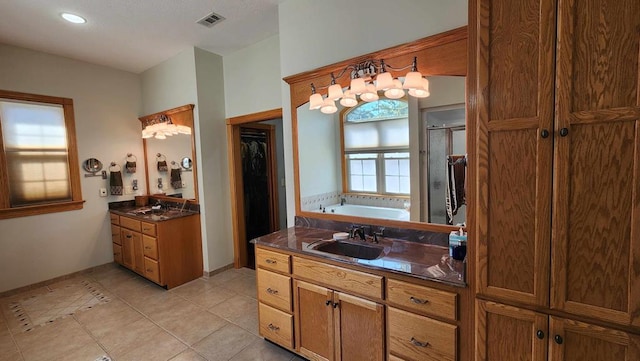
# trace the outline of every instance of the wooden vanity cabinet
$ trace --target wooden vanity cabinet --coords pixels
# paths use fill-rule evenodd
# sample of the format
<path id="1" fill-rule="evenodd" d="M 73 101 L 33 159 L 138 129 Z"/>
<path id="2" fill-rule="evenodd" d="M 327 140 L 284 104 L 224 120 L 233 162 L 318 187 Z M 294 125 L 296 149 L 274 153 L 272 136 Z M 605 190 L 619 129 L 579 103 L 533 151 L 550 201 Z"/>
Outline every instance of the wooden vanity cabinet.
<path id="1" fill-rule="evenodd" d="M 359 297 L 302 281 L 294 280 L 298 320 L 297 325 L 298 345 L 300 354 L 314 360 L 372 360 L 379 361 L 384 360 L 384 305 Z"/>
<path id="2" fill-rule="evenodd" d="M 476 100 L 472 105 L 474 154 L 475 210 L 472 222 L 476 240 L 477 294 L 478 300 L 477 319 L 478 360 L 496 360 L 526 350 L 534 360 L 616 360 L 637 359 L 635 335 L 640 333 L 640 181 L 640 3 L 636 0 L 569 1 L 559 0 L 534 0 L 523 2 L 504 0 L 472 0 L 470 4 L 470 38 L 474 42 L 470 75 L 473 79 L 469 97 Z M 581 323 L 572 318 L 599 323 L 603 328 Z M 555 341 L 555 333 L 565 340 L 559 346 Z M 547 333 L 541 319 L 549 323 Z M 539 327 L 542 340 L 535 338 Z"/>
<path id="3" fill-rule="evenodd" d="M 187 282 L 202 276 L 203 273 L 199 215 L 192 215 L 159 222 L 147 222 L 129 217 L 121 216 L 111 213 L 113 247 L 114 251 L 114 261 L 134 271 L 144 277 L 162 286 L 171 288 Z"/>
<path id="4" fill-rule="evenodd" d="M 529 310 L 488 301 L 477 301 L 478 336 L 477 355 L 479 360 L 489 360 L 514 361 L 518 360 L 545 361 L 630 361 L 640 359 L 640 337 L 630 333 L 545 314 Z"/>

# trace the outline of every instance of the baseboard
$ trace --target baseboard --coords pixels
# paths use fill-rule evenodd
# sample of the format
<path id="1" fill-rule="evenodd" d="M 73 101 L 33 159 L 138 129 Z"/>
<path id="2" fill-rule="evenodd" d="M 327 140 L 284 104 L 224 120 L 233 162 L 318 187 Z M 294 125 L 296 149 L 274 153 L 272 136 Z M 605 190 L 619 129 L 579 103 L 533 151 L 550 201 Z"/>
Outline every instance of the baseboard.
<path id="1" fill-rule="evenodd" d="M 53 278 L 43 281 L 9 290 L 0 292 L 0 298 L 10 296 L 27 291 L 47 286 L 51 284 L 55 283 L 80 275 L 84 274 L 88 274 L 99 270 L 118 267 L 117 263 L 111 262 L 105 264 L 92 267 L 71 273 Z"/>
<path id="2" fill-rule="evenodd" d="M 219 273 L 223 272 L 227 270 L 235 268 L 233 263 L 227 265 L 212 271 L 206 272 L 208 271 L 203 271 L 203 277 L 207 278 Z"/>

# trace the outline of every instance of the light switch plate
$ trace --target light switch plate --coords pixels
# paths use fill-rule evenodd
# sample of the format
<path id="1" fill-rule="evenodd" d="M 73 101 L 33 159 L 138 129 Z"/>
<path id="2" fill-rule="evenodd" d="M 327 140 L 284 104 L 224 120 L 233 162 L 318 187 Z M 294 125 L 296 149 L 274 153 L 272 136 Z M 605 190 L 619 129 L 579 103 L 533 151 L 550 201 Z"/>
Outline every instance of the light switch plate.
<path id="1" fill-rule="evenodd" d="M 100 197 L 106 197 L 107 195 L 107 189 L 105 188 L 101 188 L 100 187 L 99 192 Z"/>

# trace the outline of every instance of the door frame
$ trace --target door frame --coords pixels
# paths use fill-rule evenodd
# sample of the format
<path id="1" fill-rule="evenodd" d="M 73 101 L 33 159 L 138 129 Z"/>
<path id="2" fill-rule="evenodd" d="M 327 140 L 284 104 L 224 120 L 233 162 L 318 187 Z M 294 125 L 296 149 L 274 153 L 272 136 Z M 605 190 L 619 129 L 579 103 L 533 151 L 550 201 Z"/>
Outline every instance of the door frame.
<path id="1" fill-rule="evenodd" d="M 230 181 L 231 212 L 234 250 L 234 268 L 240 268 L 244 267 L 248 264 L 246 237 L 246 231 L 244 217 L 244 199 L 241 158 L 240 141 L 240 128 L 254 123 L 276 119 L 282 119 L 282 107 L 270 110 L 226 119 L 227 131 L 228 158 Z M 272 165 L 275 163 L 275 153 L 271 159 Z M 277 181 L 272 183 L 272 189 L 277 187 Z M 272 202 L 278 200 L 274 196 Z"/>

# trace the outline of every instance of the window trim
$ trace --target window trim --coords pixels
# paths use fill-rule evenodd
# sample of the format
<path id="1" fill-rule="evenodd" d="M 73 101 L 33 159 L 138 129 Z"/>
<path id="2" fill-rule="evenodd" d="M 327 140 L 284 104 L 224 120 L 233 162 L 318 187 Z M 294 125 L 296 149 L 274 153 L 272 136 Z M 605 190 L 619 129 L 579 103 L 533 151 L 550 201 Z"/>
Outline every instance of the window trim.
<path id="1" fill-rule="evenodd" d="M 4 219 L 51 213 L 60 212 L 82 209 L 84 202 L 82 198 L 79 163 L 77 149 L 73 100 L 69 98 L 57 97 L 25 93 L 4 90 L 0 90 L 0 98 L 10 100 L 26 101 L 53 104 L 62 106 L 64 111 L 65 125 L 67 137 L 67 147 L 69 174 L 69 179 L 71 190 L 72 200 L 48 203 L 29 206 L 11 207 L 9 199 L 9 187 L 7 161 L 4 146 L 1 125 L 0 129 L 0 219 Z"/>

